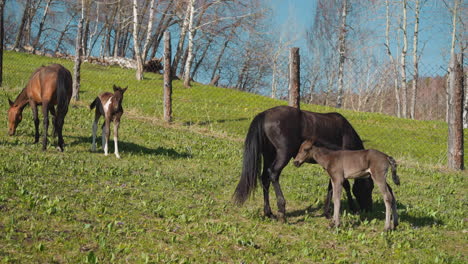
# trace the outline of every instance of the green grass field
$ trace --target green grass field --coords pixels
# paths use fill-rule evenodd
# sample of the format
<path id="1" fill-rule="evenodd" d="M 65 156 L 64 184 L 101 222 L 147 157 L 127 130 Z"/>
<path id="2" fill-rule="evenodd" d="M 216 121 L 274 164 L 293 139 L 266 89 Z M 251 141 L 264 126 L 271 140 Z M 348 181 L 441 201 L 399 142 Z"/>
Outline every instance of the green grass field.
<path id="1" fill-rule="evenodd" d="M 41 151 L 41 145 L 32 145 L 34 129 L 30 107 L 26 108 L 16 136 L 7 136 L 6 112 L 8 108 L 7 97 L 14 99 L 24 86 L 33 70 L 43 64 L 58 62 L 72 70 L 73 62 L 10 52 L 6 52 L 4 60 L 4 81 L 0 93 L 0 107 L 3 117 L 0 127 L 0 262 L 11 263 L 385 263 L 468 263 L 467 173 L 445 169 L 447 128 L 443 122 L 405 120 L 379 114 L 340 111 L 354 126 L 365 142 L 366 147 L 379 149 L 395 157 L 399 164 L 398 170 L 402 184 L 394 188 L 401 224 L 395 232 L 383 233 L 384 207 L 379 191 L 374 189 L 375 212 L 359 215 L 342 212 L 342 228 L 328 229 L 329 221 L 321 216 L 328 178 L 324 171 L 316 165 L 307 164 L 298 169 L 288 165 L 282 173 L 281 181 L 287 202 L 288 223 L 284 224 L 262 217 L 263 199 L 260 191 L 242 207 L 233 206 L 231 197 L 240 175 L 243 149 L 243 140 L 251 120 L 259 112 L 285 102 L 233 90 L 195 84 L 191 89 L 183 88 L 180 82 L 174 82 L 173 102 L 174 124 L 168 125 L 162 121 L 162 76 L 147 73 L 141 82 L 134 81 L 134 71 L 117 68 L 83 64 L 81 101 L 72 105 L 66 118 L 64 130 L 65 152 L 56 151 L 53 141 L 46 152 Z M 114 155 L 104 156 L 98 143 L 99 152 L 91 153 L 91 128 L 94 112 L 86 108 L 98 93 L 111 90 L 113 84 L 129 87 L 124 99 L 125 113 L 121 121 L 119 149 L 122 159 L 118 160 Z M 303 104 L 302 109 L 320 112 L 336 111 L 336 109 Z M 272 206 L 275 211 L 276 200 L 272 191 Z"/>

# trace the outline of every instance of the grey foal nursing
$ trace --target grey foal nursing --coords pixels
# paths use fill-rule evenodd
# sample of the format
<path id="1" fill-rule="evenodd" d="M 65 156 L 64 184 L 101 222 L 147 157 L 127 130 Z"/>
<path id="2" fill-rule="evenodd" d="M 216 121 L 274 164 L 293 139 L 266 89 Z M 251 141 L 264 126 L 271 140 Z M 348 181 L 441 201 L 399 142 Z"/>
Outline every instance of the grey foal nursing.
<path id="1" fill-rule="evenodd" d="M 128 87 L 123 89 L 119 87 L 114 85 L 113 87 L 114 93 L 106 92 L 101 94 L 91 103 L 90 107 L 91 109 L 96 108 L 95 114 L 95 118 L 93 124 L 92 151 L 96 151 L 96 142 L 97 124 L 99 119 L 102 114 L 105 120 L 102 127 L 102 145 L 104 152 L 107 157 L 108 153 L 108 142 L 110 134 L 110 123 L 114 121 L 114 152 L 117 158 L 120 158 L 118 147 L 118 130 L 120 122 L 120 119 L 123 113 L 122 103 L 123 99 L 123 95 Z"/>
<path id="2" fill-rule="evenodd" d="M 340 222 L 339 217 L 342 186 L 345 179 L 353 179 L 371 177 L 374 182 L 378 185 L 383 197 L 386 209 L 385 230 L 393 230 L 398 224 L 398 217 L 396 209 L 396 202 L 395 197 L 391 188 L 386 181 L 386 175 L 389 167 L 391 167 L 392 173 L 392 179 L 395 184 L 399 185 L 400 181 L 396 171 L 396 163 L 393 158 L 379 151 L 371 149 L 350 151 L 351 150 L 332 150 L 327 148 L 314 145 L 315 139 L 310 139 L 303 142 L 297 155 L 294 160 L 294 165 L 298 167 L 305 162 L 309 162 L 314 160 L 324 168 L 331 178 L 333 193 L 334 210 L 333 221 L 335 226 L 339 226 Z M 393 217 L 393 222 L 390 221 Z"/>

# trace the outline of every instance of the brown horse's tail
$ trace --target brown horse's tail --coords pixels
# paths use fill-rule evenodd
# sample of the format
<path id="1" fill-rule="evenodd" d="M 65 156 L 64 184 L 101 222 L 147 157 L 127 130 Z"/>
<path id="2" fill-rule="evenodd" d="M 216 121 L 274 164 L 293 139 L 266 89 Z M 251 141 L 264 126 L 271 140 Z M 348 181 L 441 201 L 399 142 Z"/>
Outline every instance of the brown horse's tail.
<path id="1" fill-rule="evenodd" d="M 398 175 L 397 174 L 396 170 L 397 164 L 393 157 L 388 156 L 387 159 L 388 160 L 390 165 L 391 165 L 392 177 L 393 182 L 397 185 L 400 185 L 400 180 Z"/>
<path id="2" fill-rule="evenodd" d="M 99 99 L 97 96 L 94 101 L 89 105 L 90 109 L 94 109 L 96 107 L 99 100 Z"/>
<path id="3" fill-rule="evenodd" d="M 241 177 L 233 195 L 234 202 L 240 205 L 244 203 L 257 186 L 257 179 L 260 174 L 261 164 L 260 165 L 263 144 L 265 136 L 264 129 L 264 122 L 265 114 L 261 113 L 253 119 L 246 137 L 244 146 L 243 165 Z"/>
<path id="4" fill-rule="evenodd" d="M 72 84 L 72 77 L 70 72 L 66 69 L 62 67 L 62 68 L 59 69 L 57 80 L 57 113 L 62 113 L 64 117 L 67 113 L 70 100 L 69 94 L 71 94 Z"/>

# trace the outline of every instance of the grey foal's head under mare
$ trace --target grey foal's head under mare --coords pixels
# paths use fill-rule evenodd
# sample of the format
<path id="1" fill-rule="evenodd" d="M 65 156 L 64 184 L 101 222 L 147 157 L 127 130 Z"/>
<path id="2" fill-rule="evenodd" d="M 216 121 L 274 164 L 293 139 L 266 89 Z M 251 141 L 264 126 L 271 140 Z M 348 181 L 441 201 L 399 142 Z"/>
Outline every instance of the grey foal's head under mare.
<path id="1" fill-rule="evenodd" d="M 347 179 L 354 179 L 371 177 L 375 184 L 377 184 L 382 194 L 386 209 L 385 230 L 393 230 L 398 224 L 398 217 L 396 209 L 396 200 L 392 190 L 386 181 L 386 175 L 389 167 L 392 171 L 392 179 L 395 184 L 399 185 L 400 181 L 396 171 L 396 163 L 393 158 L 377 150 L 370 149 L 366 150 L 332 150 L 328 148 L 317 146 L 314 138 L 303 142 L 294 160 L 294 165 L 298 167 L 304 163 L 314 160 L 326 170 L 330 177 L 332 182 L 334 207 L 333 222 L 334 226 L 339 226 L 340 222 L 339 217 L 341 192 L 343 182 Z"/>
<path id="2" fill-rule="evenodd" d="M 102 145 L 104 152 L 107 157 L 108 153 L 108 142 L 110 134 L 110 123 L 113 122 L 114 124 L 114 152 L 117 158 L 121 158 L 118 149 L 118 130 L 120 122 L 120 119 L 123 113 L 122 103 L 123 101 L 123 96 L 128 87 L 123 89 L 119 86 L 113 85 L 113 89 L 114 93 L 106 92 L 101 94 L 91 103 L 90 107 L 91 109 L 95 108 L 95 118 L 93 124 L 93 131 L 92 151 L 96 151 L 96 142 L 97 124 L 99 120 L 100 116 L 104 116 L 105 120 L 102 127 Z"/>

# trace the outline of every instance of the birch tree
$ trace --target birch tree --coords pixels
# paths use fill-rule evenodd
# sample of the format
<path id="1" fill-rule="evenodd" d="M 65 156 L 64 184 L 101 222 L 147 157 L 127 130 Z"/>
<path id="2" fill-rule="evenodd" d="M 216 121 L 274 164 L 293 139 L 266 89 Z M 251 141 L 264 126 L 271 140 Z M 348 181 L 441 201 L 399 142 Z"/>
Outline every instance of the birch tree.
<path id="1" fill-rule="evenodd" d="M 407 90 L 406 63 L 407 49 L 408 45 L 407 32 L 407 0 L 403 0 L 402 2 L 402 6 L 403 18 L 401 28 L 403 36 L 403 46 L 401 51 L 400 60 L 401 87 L 402 93 L 402 117 L 405 118 L 407 117 L 407 105 L 408 107 L 407 98 L 407 94 L 408 96 Z"/>
<path id="2" fill-rule="evenodd" d="M 82 59 L 82 55 L 83 47 L 82 48 L 83 41 L 82 43 L 83 35 L 83 25 L 85 17 L 85 8 L 86 10 L 85 0 L 81 0 L 81 16 L 78 25 L 77 31 L 75 51 L 74 70 L 73 88 L 73 92 L 72 96 L 75 101 L 79 101 L 80 79 L 80 75 Z"/>
<path id="3" fill-rule="evenodd" d="M 48 0 L 45 7 L 44 6 L 44 11 L 43 15 L 39 24 L 38 32 L 33 44 L 33 52 L 34 52 L 38 49 L 38 45 L 42 34 L 43 32 L 44 25 L 49 11 L 49 8 L 52 2 L 52 0 Z"/>
<path id="4" fill-rule="evenodd" d="M 141 56 L 139 44 L 138 39 L 138 4 L 137 0 L 133 0 L 133 44 L 136 60 L 137 67 L 136 72 L 136 79 L 138 80 L 142 80 L 143 78 L 143 64 Z"/>
<path id="5" fill-rule="evenodd" d="M 419 29 L 420 9 L 421 5 L 420 4 L 420 0 L 415 0 L 415 9 L 414 7 L 415 17 L 413 37 L 413 67 L 414 69 L 412 85 L 412 93 L 410 109 L 410 117 L 411 119 L 415 119 L 415 107 L 416 103 L 417 91 L 419 75 L 419 64 L 418 45 Z"/>
<path id="6" fill-rule="evenodd" d="M 184 78 L 184 86 L 188 88 L 191 87 L 190 81 L 191 75 L 190 76 L 191 70 L 191 66 L 193 59 L 193 43 L 194 27 L 193 22 L 194 18 L 195 6 L 195 0 L 191 0 L 189 1 L 189 5 L 188 12 L 189 10 L 188 29 L 188 55 L 187 60 L 185 65 Z"/>
<path id="7" fill-rule="evenodd" d="M 385 40 L 385 44 L 387 52 L 387 54 L 394 69 L 394 87 L 396 102 L 396 111 L 397 117 L 401 117 L 401 108 L 400 91 L 398 83 L 397 72 L 398 72 L 397 68 L 397 64 L 394 57 L 393 56 L 390 47 L 390 5 L 389 0 L 385 0 L 386 8 L 386 23 Z"/>
<path id="8" fill-rule="evenodd" d="M 29 11 L 31 3 L 31 0 L 27 0 L 25 3 L 25 7 L 24 8 L 23 13 L 18 31 L 13 47 L 13 49 L 18 49 L 20 46 L 23 39 L 23 36 L 25 32 L 25 27 L 27 22 L 28 16 Z"/>
<path id="9" fill-rule="evenodd" d="M 343 75 L 345 59 L 346 45 L 346 41 L 347 25 L 346 21 L 348 12 L 348 0 L 342 0 L 341 20 L 339 40 L 339 55 L 338 78 L 338 91 L 336 107 L 341 108 L 342 106 L 344 86 Z"/>

